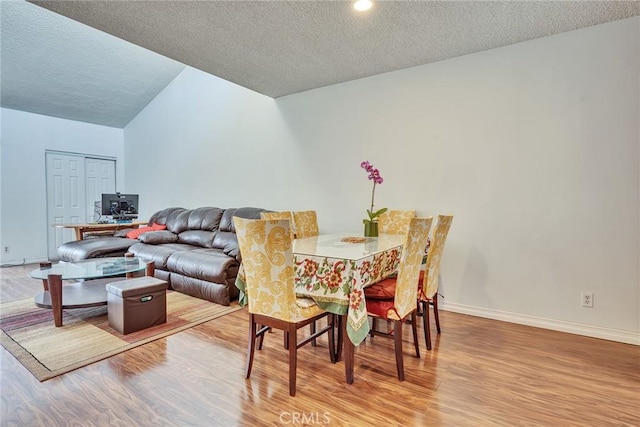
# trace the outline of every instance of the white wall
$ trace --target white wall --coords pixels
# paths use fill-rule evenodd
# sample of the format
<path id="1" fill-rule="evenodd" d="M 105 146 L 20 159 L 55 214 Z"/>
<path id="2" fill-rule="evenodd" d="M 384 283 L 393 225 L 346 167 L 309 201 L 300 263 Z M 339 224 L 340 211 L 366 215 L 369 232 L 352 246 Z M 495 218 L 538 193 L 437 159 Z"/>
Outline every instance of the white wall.
<path id="1" fill-rule="evenodd" d="M 1 132 L 0 171 L 1 180 L 0 229 L 0 248 L 10 246 L 10 253 L 0 252 L 1 263 L 32 262 L 47 259 L 47 231 L 50 226 L 47 222 L 46 201 L 45 150 L 52 150 L 112 157 L 116 158 L 116 181 L 119 191 L 124 191 L 124 169 L 123 165 L 124 141 L 122 129 L 108 127 L 56 118 L 3 108 L 0 111 Z"/>
<path id="2" fill-rule="evenodd" d="M 286 195 L 273 187 L 274 178 L 284 183 L 289 176 L 286 170 L 271 172 L 268 182 L 255 173 L 254 164 L 262 169 L 261 160 L 269 159 L 274 152 L 286 153 L 294 142 L 289 139 L 279 139 L 270 134 L 280 121 L 274 100 L 192 68 L 187 68 L 154 99 L 124 130 L 127 185 L 128 191 L 140 194 L 140 211 L 142 218 L 160 209 L 171 206 L 197 207 L 202 206 L 218 206 L 225 207 L 252 204 L 257 206 L 272 204 L 275 193 L 277 201 Z"/>
<path id="3" fill-rule="evenodd" d="M 257 206 L 275 209 L 317 209 L 321 231 L 360 230 L 372 187 L 358 164 L 366 159 L 380 169 L 385 181 L 377 190 L 376 207 L 415 208 L 421 215 L 455 214 L 443 262 L 442 290 L 446 309 L 640 344 L 640 167 L 640 18 L 633 18 L 372 77 L 272 100 L 190 68 L 186 70 L 125 129 L 127 191 L 141 192 L 141 207 L 149 213 L 166 206 Z M 580 292 L 595 291 L 594 308 L 580 307 Z M 159 160 L 149 161 L 151 151 Z"/>

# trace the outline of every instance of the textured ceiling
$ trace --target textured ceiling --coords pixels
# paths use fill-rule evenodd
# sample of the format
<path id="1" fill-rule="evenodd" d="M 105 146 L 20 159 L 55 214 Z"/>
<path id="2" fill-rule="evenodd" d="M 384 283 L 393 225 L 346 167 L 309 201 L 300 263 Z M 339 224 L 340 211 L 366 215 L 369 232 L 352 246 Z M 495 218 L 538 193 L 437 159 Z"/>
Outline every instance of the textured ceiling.
<path id="1" fill-rule="evenodd" d="M 361 14 L 354 11 L 349 1 L 81 1 L 32 1 L 31 2 L 183 63 L 272 97 L 277 97 L 377 74 L 507 45 L 611 21 L 640 15 L 640 3 L 636 1 L 522 1 L 376 1 L 372 10 Z M 104 54 L 96 54 L 60 65 L 61 69 L 89 68 L 92 61 L 103 58 Z M 100 69 L 123 54 L 115 47 L 105 63 L 95 69 L 97 78 L 101 78 Z M 3 28 L 2 72 L 5 72 L 4 35 Z M 76 36 L 68 35 L 65 43 L 73 42 Z M 108 84 L 114 90 L 119 90 L 116 81 Z M 40 73 L 36 64 L 30 64 Z M 77 86 L 85 83 L 75 80 Z"/>
<path id="2" fill-rule="evenodd" d="M 136 115 L 186 67 L 182 64 L 87 26 L 23 1 L 11 1 L 1 0 L 0 5 L 0 98 L 2 107 L 84 122 L 122 128 Z"/>

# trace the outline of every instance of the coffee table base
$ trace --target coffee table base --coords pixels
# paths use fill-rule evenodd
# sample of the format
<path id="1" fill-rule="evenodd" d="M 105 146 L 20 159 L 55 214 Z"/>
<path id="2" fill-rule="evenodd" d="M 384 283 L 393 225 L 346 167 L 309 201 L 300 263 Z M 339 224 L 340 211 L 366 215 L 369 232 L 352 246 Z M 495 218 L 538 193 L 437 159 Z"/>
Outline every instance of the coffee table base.
<path id="1" fill-rule="evenodd" d="M 67 309 L 86 308 L 107 305 L 107 299 L 106 284 L 110 282 L 114 281 L 114 277 L 109 279 L 99 279 L 62 285 L 62 283 L 58 284 L 53 284 L 49 279 L 49 290 L 44 291 L 34 297 L 34 302 L 37 307 L 52 309 L 54 319 L 54 323 L 56 327 L 62 326 L 62 310 Z"/>
<path id="2" fill-rule="evenodd" d="M 89 280 L 63 285 L 63 274 L 78 276 L 78 271 L 73 271 L 69 273 L 65 271 L 66 265 L 53 274 L 49 273 L 52 269 L 51 263 L 40 263 L 40 268 L 31 272 L 31 277 L 42 279 L 44 291 L 33 298 L 37 307 L 52 309 L 55 327 L 62 327 L 62 309 L 68 309 L 93 307 L 107 304 L 106 284 L 119 280 L 117 274 L 110 277 Z M 134 261 L 134 265 L 125 264 L 129 271 L 124 272 L 127 279 L 133 278 L 141 268 L 140 262 Z M 154 262 L 146 262 L 143 267 L 146 275 L 153 277 L 154 273 Z M 73 267 L 75 263 L 68 263 Z"/>
<path id="3" fill-rule="evenodd" d="M 117 281 L 119 278 L 112 278 L 108 279 L 99 279 L 88 281 L 62 285 L 62 300 L 61 309 L 67 309 L 83 308 L 107 305 L 107 299 L 106 284 Z M 50 309 L 53 307 L 51 298 L 50 291 L 44 291 L 34 297 L 34 301 L 37 307 Z"/>

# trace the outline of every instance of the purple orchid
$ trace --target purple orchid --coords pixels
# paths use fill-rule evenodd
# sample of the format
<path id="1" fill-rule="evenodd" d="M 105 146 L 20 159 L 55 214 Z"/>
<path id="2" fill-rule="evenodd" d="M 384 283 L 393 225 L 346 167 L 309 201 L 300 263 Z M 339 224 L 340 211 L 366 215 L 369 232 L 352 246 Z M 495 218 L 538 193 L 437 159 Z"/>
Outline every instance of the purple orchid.
<path id="1" fill-rule="evenodd" d="M 382 184 L 383 180 L 378 169 L 374 168 L 372 164 L 367 161 L 361 162 L 361 166 L 368 174 L 368 179 L 373 181 L 372 197 L 371 202 L 371 208 L 367 212 L 369 219 L 364 219 L 363 222 L 365 223 L 375 221 L 382 214 L 387 211 L 387 208 L 383 208 L 375 212 L 374 211 L 374 204 L 375 190 L 376 184 Z"/>

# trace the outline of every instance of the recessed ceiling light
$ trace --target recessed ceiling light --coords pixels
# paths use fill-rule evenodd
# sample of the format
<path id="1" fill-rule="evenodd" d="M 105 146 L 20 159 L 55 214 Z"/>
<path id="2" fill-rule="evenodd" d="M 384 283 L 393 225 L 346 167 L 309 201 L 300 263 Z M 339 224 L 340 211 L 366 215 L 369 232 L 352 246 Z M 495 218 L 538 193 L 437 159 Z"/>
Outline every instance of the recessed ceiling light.
<path id="1" fill-rule="evenodd" d="M 355 2 L 353 6 L 355 10 L 360 11 L 364 11 L 368 10 L 372 7 L 372 3 L 371 0 L 359 0 Z"/>

